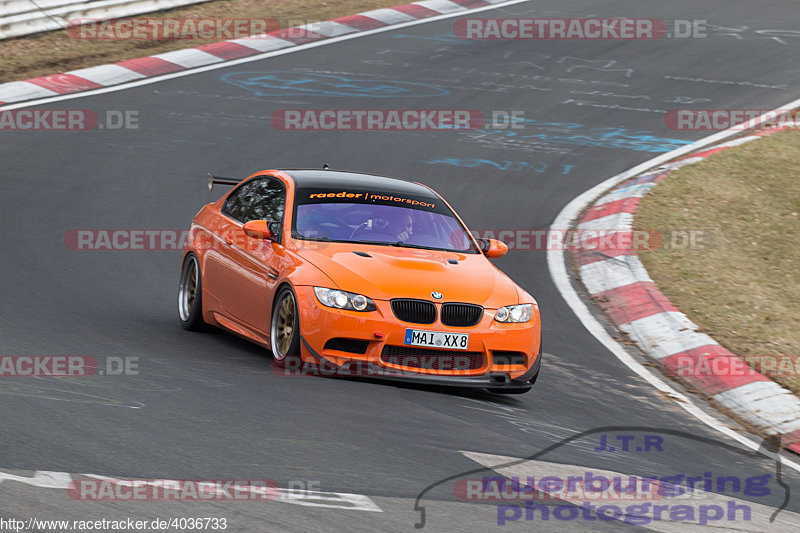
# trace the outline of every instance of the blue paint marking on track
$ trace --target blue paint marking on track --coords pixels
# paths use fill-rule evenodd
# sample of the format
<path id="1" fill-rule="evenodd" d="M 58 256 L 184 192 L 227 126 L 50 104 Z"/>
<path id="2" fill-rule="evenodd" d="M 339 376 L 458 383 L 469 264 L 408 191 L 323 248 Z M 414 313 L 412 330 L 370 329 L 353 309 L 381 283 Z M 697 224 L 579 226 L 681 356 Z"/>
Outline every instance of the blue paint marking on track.
<path id="1" fill-rule="evenodd" d="M 556 170 L 560 169 L 561 175 L 567 175 L 576 166 L 571 164 L 561 164 L 553 165 L 543 162 L 514 161 L 506 160 L 493 160 L 481 158 L 440 158 L 427 161 L 428 164 L 442 164 L 459 167 L 473 168 L 481 166 L 490 166 L 498 170 L 522 171 L 523 170 L 543 173 L 555 167 Z"/>
<path id="2" fill-rule="evenodd" d="M 471 45 L 479 41 L 471 40 L 457 37 L 451 33 L 446 34 L 441 34 L 429 36 L 405 34 L 395 34 L 390 37 L 394 39 L 409 39 L 430 40 L 455 44 Z"/>
<path id="3" fill-rule="evenodd" d="M 353 78 L 346 76 L 306 72 L 276 71 L 274 72 L 234 72 L 221 75 L 220 79 L 225 82 L 247 90 L 259 96 L 321 96 L 379 98 L 427 98 L 447 95 L 451 91 L 429 84 L 385 79 Z"/>
<path id="4" fill-rule="evenodd" d="M 680 139 L 658 137 L 646 130 L 631 131 L 621 127 L 587 128 L 582 124 L 576 123 L 561 123 L 545 122 L 527 118 L 523 118 L 516 121 L 523 126 L 515 131 L 503 129 L 480 129 L 472 131 L 487 137 L 513 139 L 517 141 L 523 141 L 528 139 L 542 141 L 554 144 L 563 144 L 594 147 L 630 149 L 636 151 L 659 152 L 668 152 L 693 142 Z M 537 130 L 536 134 L 521 130 Z"/>

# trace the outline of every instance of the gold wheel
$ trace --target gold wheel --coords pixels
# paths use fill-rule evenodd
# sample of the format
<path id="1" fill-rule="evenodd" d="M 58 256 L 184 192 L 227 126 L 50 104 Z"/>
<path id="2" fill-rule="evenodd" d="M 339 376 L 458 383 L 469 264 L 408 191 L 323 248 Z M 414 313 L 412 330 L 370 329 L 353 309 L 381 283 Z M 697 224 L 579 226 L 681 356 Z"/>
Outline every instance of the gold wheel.
<path id="1" fill-rule="evenodd" d="M 299 326 L 297 305 L 292 290 L 286 287 L 279 292 L 273 313 L 270 335 L 270 341 L 274 359 L 278 362 L 283 363 L 289 358 L 299 356 Z"/>
<path id="2" fill-rule="evenodd" d="M 182 323 L 187 324 L 192 323 L 193 319 L 192 315 L 196 315 L 195 308 L 200 300 L 200 288 L 199 277 L 200 275 L 197 260 L 193 254 L 186 258 L 181 274 L 181 278 L 178 290 L 178 313 Z"/>
<path id="3" fill-rule="evenodd" d="M 285 356 L 290 348 L 294 331 L 295 314 L 294 303 L 292 298 L 287 292 L 281 302 L 278 317 L 278 337 L 277 341 L 279 350 L 282 356 Z"/>

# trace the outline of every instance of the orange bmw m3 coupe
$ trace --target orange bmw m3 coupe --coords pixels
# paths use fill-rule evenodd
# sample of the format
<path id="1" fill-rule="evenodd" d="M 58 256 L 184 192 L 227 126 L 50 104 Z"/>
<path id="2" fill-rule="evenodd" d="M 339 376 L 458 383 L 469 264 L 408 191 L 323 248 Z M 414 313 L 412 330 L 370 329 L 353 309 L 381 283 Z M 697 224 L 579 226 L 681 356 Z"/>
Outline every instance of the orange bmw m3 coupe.
<path id="1" fill-rule="evenodd" d="M 236 186 L 216 202 L 204 206 L 193 219 L 183 255 L 178 294 L 179 317 L 184 329 L 196 330 L 213 324 L 271 349 L 274 366 L 289 374 L 312 368 L 325 369 L 327 375 L 365 376 L 488 389 L 500 393 L 528 392 L 538 376 L 541 360 L 541 330 L 539 309 L 535 299 L 494 266 L 488 258 L 504 256 L 508 249 L 501 241 L 475 239 L 444 199 L 426 185 L 386 177 L 327 170 L 264 170 L 242 180 L 209 177 L 209 182 Z"/>

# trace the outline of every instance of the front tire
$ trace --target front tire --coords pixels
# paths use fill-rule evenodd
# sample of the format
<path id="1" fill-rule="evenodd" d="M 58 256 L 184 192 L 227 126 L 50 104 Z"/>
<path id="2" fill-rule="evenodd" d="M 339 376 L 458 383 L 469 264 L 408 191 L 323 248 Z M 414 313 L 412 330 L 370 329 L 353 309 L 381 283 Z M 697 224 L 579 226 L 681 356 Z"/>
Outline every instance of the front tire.
<path id="1" fill-rule="evenodd" d="M 289 366 L 299 366 L 302 362 L 300 355 L 300 331 L 298 307 L 294 293 L 288 286 L 284 286 L 279 291 L 274 301 L 270 332 L 270 342 L 275 363 L 280 369 Z"/>
<path id="2" fill-rule="evenodd" d="M 205 325 L 202 314 L 202 283 L 198 260 L 194 254 L 190 253 L 185 258 L 181 273 L 178 294 L 178 305 L 179 317 L 182 327 L 187 330 L 194 331 L 200 331 L 205 329 Z"/>

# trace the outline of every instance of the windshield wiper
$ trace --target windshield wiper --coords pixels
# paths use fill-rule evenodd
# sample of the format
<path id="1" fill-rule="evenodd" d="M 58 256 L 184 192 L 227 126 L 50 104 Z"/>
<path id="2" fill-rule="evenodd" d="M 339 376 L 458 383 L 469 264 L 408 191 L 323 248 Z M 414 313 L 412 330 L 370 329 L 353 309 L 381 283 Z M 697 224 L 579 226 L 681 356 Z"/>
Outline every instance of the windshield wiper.
<path id="1" fill-rule="evenodd" d="M 438 250 L 443 250 L 440 248 L 436 248 L 427 246 L 408 244 L 401 241 L 397 241 L 396 243 L 393 243 L 393 246 L 421 249 Z"/>
<path id="2" fill-rule="evenodd" d="M 407 248 L 422 249 L 440 251 L 450 251 L 440 248 L 436 248 L 427 246 L 408 244 L 401 241 L 394 242 L 380 241 L 376 241 L 361 240 L 357 241 L 350 241 L 358 244 L 369 244 L 402 247 Z"/>

